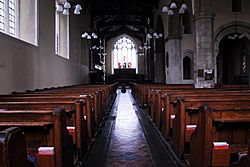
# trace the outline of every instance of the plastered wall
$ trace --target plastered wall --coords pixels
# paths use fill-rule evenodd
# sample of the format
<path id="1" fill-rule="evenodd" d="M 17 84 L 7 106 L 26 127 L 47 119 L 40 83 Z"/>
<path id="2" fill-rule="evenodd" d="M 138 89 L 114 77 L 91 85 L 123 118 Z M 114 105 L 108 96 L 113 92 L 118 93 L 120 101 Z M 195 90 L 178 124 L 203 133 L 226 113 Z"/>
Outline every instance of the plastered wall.
<path id="1" fill-rule="evenodd" d="M 55 8 L 54 3 L 51 3 L 51 0 L 38 0 L 38 45 L 36 46 L 25 42 L 2 33 L 0 33 L 0 94 L 9 93 L 13 91 L 19 91 L 30 90 L 39 88 L 63 86 L 68 85 L 74 85 L 89 82 L 88 56 L 87 48 L 80 36 L 82 32 L 86 27 L 84 27 L 84 21 L 88 18 L 84 12 L 81 16 L 70 16 L 70 43 L 69 54 L 70 59 L 63 58 L 55 54 L 55 34 L 54 36 L 55 28 L 55 16 L 54 12 Z"/>

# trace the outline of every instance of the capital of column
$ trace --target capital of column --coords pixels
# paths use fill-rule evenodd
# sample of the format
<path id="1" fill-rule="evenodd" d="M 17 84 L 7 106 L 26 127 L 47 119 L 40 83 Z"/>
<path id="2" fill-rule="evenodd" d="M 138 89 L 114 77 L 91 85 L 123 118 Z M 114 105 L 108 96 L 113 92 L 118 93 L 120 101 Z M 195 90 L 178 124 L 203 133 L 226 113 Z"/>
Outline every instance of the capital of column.
<path id="1" fill-rule="evenodd" d="M 215 13 L 211 12 L 199 12 L 201 13 L 197 13 L 194 15 L 194 19 L 195 21 L 203 19 L 209 19 L 214 20 L 215 16 Z"/>
<path id="2" fill-rule="evenodd" d="M 169 34 L 164 40 L 165 43 L 171 40 L 179 39 L 180 41 L 182 38 L 182 36 L 180 34 L 176 35 L 177 34 L 173 35 L 175 34 Z"/>

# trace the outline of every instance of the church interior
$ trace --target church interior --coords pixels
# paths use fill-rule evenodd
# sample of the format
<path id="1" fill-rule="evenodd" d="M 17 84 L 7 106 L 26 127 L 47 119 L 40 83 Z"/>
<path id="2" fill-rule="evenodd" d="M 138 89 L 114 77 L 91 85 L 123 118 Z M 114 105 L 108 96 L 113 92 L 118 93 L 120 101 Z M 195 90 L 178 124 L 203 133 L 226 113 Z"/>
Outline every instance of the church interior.
<path id="1" fill-rule="evenodd" d="M 250 19 L 250 0 L 84 0 L 0 0 L 0 147 L 0 167 L 141 167 L 250 167 Z"/>

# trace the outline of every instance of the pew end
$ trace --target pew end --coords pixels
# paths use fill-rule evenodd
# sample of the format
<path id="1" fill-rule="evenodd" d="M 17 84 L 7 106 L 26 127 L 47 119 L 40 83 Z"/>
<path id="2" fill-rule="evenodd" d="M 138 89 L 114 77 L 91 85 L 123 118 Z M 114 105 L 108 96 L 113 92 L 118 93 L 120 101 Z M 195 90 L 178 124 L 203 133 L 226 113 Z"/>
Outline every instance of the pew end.
<path id="1" fill-rule="evenodd" d="M 25 141 L 23 133 L 20 128 L 14 127 L 10 127 L 0 132 L 0 166 L 2 167 L 6 167 L 10 166 L 14 167 L 21 166 L 28 166 L 27 154 L 26 153 Z"/>

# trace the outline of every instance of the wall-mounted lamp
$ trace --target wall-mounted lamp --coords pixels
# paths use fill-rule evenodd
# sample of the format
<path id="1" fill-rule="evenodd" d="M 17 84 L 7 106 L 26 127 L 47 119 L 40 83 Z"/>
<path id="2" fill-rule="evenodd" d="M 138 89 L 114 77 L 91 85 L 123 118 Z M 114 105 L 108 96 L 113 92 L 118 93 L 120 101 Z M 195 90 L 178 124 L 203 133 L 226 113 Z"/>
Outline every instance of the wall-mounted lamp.
<path id="1" fill-rule="evenodd" d="M 97 39 L 99 37 L 93 32 L 91 33 L 85 32 L 80 36 L 83 38 L 89 39 L 89 40 L 93 38 L 93 39 Z"/>
<path id="2" fill-rule="evenodd" d="M 162 8 L 162 12 L 165 13 L 166 13 L 170 16 L 175 14 L 178 9 L 178 11 L 179 14 L 184 14 L 187 9 L 187 5 L 184 3 L 178 4 L 173 1 L 169 4 L 168 5 L 164 5 Z"/>
<path id="3" fill-rule="evenodd" d="M 59 4 L 59 2 L 56 6 L 56 11 L 58 12 L 62 12 L 63 15 L 69 15 L 69 10 L 72 8 L 70 3 L 66 0 L 66 2 L 62 4 Z M 80 4 L 78 4 L 72 7 L 76 9 L 74 9 L 74 14 L 79 15 L 81 10 L 82 10 L 82 8 Z"/>

